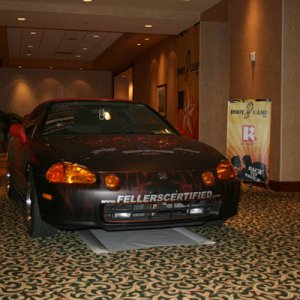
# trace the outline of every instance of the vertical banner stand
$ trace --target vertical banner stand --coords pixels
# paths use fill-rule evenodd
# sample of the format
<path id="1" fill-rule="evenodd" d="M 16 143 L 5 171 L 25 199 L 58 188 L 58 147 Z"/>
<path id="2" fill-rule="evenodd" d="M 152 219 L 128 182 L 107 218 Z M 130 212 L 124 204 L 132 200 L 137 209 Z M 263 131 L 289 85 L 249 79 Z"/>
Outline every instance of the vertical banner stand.
<path id="1" fill-rule="evenodd" d="M 244 182 L 249 182 L 251 186 L 255 183 L 263 183 L 270 190 L 268 182 L 269 180 L 269 162 L 270 150 L 271 116 L 271 100 L 267 99 L 232 99 L 228 101 L 227 128 L 227 156 L 230 160 L 239 178 Z"/>

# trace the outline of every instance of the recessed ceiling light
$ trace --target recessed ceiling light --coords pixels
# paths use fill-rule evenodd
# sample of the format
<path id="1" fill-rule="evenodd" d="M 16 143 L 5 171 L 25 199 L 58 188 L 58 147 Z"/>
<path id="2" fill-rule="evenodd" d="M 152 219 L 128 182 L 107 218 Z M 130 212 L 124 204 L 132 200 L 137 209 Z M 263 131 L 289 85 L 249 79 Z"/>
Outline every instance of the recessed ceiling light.
<path id="1" fill-rule="evenodd" d="M 79 55 L 76 55 L 76 58 L 81 58 L 81 55 L 77 54 Z"/>
<path id="2" fill-rule="evenodd" d="M 28 48 L 33 48 L 35 46 L 31 45 L 27 45 Z"/>
<path id="3" fill-rule="evenodd" d="M 38 33 L 34 31 L 32 31 L 31 30 L 30 35 L 36 35 Z"/>
<path id="4" fill-rule="evenodd" d="M 148 41 L 150 40 L 150 38 L 146 38 L 143 40 Z"/>
<path id="5" fill-rule="evenodd" d="M 49 66 L 49 69 L 53 69 L 53 66 Z"/>
<path id="6" fill-rule="evenodd" d="M 81 0 L 84 2 L 92 2 L 94 0 Z"/>
<path id="7" fill-rule="evenodd" d="M 96 34 L 91 37 L 95 38 L 99 38 L 99 35 Z"/>
<path id="8" fill-rule="evenodd" d="M 152 28 L 154 26 L 150 24 L 145 24 L 144 27 L 147 28 Z"/>
<path id="9" fill-rule="evenodd" d="M 26 18 L 24 17 L 18 17 L 17 20 L 20 21 L 26 21 Z"/>
<path id="10" fill-rule="evenodd" d="M 87 51 L 89 49 L 85 47 L 82 48 L 83 51 Z"/>
<path id="11" fill-rule="evenodd" d="M 30 53 L 25 54 L 28 56 L 29 56 L 33 55 Z"/>
<path id="12" fill-rule="evenodd" d="M 19 64 L 18 68 L 22 68 L 21 64 L 20 66 Z"/>
<path id="13" fill-rule="evenodd" d="M 141 46 L 142 44 L 141 43 L 137 43 L 137 46 Z"/>

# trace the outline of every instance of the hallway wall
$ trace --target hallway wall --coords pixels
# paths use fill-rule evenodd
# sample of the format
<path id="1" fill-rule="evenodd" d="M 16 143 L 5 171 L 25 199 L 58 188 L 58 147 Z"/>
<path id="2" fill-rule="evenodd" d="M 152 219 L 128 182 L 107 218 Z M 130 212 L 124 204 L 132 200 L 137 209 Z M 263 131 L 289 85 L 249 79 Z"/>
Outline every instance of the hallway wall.
<path id="1" fill-rule="evenodd" d="M 211 145 L 225 155 L 226 155 L 226 138 L 227 116 L 227 102 L 229 98 L 229 55 L 228 32 L 228 23 L 210 22 L 201 22 L 200 31 L 200 86 L 199 119 L 200 135 L 199 133 L 200 140 Z"/>
<path id="2" fill-rule="evenodd" d="M 300 181 L 300 165 L 299 160 L 300 138 L 299 128 L 300 112 L 300 94 L 299 90 L 300 78 L 300 18 L 300 0 L 283 0 L 283 64 L 282 75 L 282 96 L 281 119 L 281 164 L 280 181 Z"/>
<path id="3" fill-rule="evenodd" d="M 135 59 L 133 65 L 133 84 L 134 82 L 133 100 L 145 103 L 151 106 L 152 108 L 157 109 L 157 86 L 165 84 L 167 85 L 167 91 L 166 118 L 175 126 L 177 125 L 177 96 L 176 57 L 176 35 L 162 41 Z"/>
<path id="4" fill-rule="evenodd" d="M 112 97 L 112 83 L 111 72 L 93 71 L 46 70 L 36 69 L 18 69 L 0 68 L 0 110 L 7 112 L 13 112 L 23 116 L 28 113 L 38 104 L 51 98 L 62 97 Z"/>
<path id="5" fill-rule="evenodd" d="M 230 98 L 267 98 L 272 100 L 271 141 L 270 166 L 270 179 L 278 181 L 282 179 L 280 175 L 281 157 L 281 105 L 281 50 L 282 8 L 281 6 L 282 0 L 229 0 L 230 63 Z M 254 51 L 256 52 L 256 63 L 252 65 L 249 59 L 249 54 Z"/>

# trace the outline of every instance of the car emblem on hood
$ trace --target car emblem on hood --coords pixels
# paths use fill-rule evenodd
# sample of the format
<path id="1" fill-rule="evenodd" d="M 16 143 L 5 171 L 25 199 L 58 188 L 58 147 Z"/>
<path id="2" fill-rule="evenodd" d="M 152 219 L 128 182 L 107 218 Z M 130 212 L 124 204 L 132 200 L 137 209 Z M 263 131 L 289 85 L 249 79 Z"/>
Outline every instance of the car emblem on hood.
<path id="1" fill-rule="evenodd" d="M 168 179 L 168 177 L 167 173 L 158 173 L 158 176 L 160 180 L 164 180 Z"/>

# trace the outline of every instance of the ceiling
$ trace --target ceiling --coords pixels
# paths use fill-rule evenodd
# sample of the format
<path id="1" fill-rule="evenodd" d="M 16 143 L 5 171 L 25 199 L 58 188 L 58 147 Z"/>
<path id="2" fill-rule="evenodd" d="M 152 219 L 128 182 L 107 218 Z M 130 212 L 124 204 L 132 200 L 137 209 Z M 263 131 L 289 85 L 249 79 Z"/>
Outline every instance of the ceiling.
<path id="1" fill-rule="evenodd" d="M 176 35 L 198 22 L 202 13 L 221 1 L 219 0 L 95 0 L 88 2 L 81 0 L 22 0 L 16 1 L 12 0 L 0 1 L 0 58 L 2 67 L 58 68 L 77 69 L 99 69 L 115 71 L 118 66 L 130 61 L 132 54 L 136 55 L 171 35 Z M 18 21 L 19 16 L 27 20 Z M 145 25 L 152 25 L 152 27 L 145 27 Z"/>

